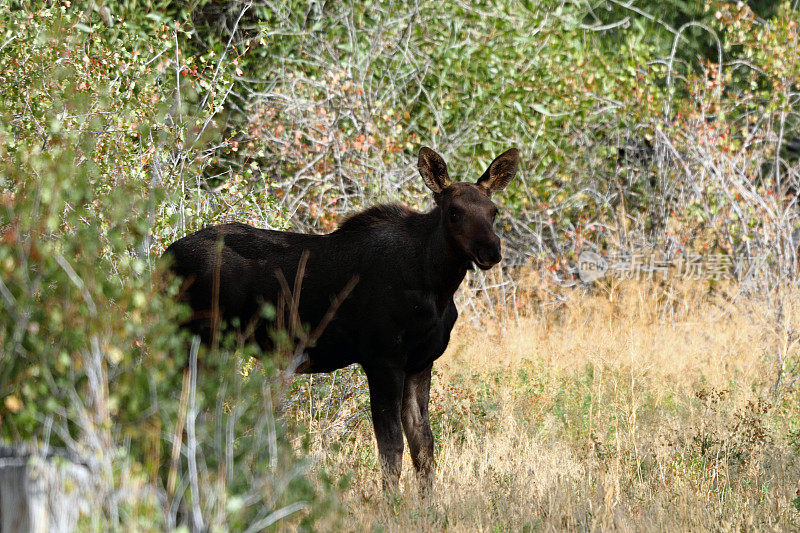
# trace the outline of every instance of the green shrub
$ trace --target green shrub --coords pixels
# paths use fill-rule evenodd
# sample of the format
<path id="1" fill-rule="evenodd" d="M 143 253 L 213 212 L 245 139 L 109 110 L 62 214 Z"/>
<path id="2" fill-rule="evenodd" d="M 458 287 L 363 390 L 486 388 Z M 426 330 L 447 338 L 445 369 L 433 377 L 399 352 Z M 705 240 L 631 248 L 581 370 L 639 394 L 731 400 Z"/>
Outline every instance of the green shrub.
<path id="1" fill-rule="evenodd" d="M 254 353 L 252 347 L 229 343 L 211 351 L 192 344 L 176 327 L 186 312 L 173 301 L 178 289 L 157 255 L 176 234 L 226 215 L 196 187 L 186 186 L 209 165 L 204 148 L 219 135 L 212 123 L 222 97 L 204 96 L 222 90 L 226 77 L 191 76 L 174 44 L 178 34 L 165 24 L 106 26 L 92 21 L 97 13 L 44 5 L 30 11 L 3 12 L 0 24 L 6 32 L 0 75 L 4 90 L 0 98 L 0 230 L 0 300 L 0 440 L 65 448 L 88 461 L 95 474 L 91 516 L 84 517 L 87 528 L 105 530 L 133 526 L 144 529 L 174 527 L 177 521 L 235 529 L 282 520 L 309 525 L 330 511 L 324 476 L 312 483 L 307 476 L 308 462 L 298 458 L 273 417 L 273 397 L 282 391 L 269 364 L 245 377 L 244 365 Z M 220 203 L 245 194 L 240 189 L 217 196 Z M 259 201 L 258 195 L 246 195 L 242 204 Z"/>

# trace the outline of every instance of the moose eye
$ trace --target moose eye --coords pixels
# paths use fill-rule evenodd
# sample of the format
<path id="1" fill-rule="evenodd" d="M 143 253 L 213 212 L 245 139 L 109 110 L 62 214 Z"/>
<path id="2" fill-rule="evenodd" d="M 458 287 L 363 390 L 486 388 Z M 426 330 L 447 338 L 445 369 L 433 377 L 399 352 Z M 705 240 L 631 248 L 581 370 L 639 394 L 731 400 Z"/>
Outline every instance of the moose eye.
<path id="1" fill-rule="evenodd" d="M 455 222 L 459 219 L 460 215 L 459 210 L 453 206 L 451 206 L 448 211 L 450 221 Z"/>

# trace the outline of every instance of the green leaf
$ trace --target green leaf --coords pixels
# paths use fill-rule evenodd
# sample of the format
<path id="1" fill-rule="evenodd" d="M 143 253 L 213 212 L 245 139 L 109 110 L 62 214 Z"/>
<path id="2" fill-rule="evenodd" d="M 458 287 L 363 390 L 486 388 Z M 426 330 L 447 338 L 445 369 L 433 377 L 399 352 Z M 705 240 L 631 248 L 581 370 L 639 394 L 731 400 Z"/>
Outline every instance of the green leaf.
<path id="1" fill-rule="evenodd" d="M 543 105 L 538 103 L 533 103 L 532 108 L 537 112 L 547 116 L 552 116 L 552 115 L 547 108 Z"/>

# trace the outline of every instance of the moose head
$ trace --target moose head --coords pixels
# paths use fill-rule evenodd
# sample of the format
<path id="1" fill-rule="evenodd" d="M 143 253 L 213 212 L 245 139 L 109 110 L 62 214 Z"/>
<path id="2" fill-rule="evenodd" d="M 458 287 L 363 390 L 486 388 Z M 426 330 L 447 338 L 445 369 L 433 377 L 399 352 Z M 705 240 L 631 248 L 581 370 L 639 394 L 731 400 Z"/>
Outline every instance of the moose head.
<path id="1" fill-rule="evenodd" d="M 441 210 L 442 222 L 446 234 L 460 251 L 471 261 L 481 269 L 486 271 L 501 260 L 501 241 L 494 232 L 493 225 L 498 209 L 491 199 L 491 194 L 505 188 L 517 172 L 519 153 L 516 148 L 509 149 L 495 159 L 476 183 L 459 182 L 451 183 L 448 175 L 447 166 L 442 157 L 430 148 L 424 147 L 419 151 L 418 168 L 425 184 L 433 193 L 434 200 Z"/>

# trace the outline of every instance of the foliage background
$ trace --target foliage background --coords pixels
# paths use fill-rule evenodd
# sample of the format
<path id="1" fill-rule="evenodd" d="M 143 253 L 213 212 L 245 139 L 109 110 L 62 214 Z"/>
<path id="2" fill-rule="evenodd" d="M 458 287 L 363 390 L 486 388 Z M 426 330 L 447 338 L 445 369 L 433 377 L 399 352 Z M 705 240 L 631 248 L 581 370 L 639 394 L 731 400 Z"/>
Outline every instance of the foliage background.
<path id="1" fill-rule="evenodd" d="M 0 320 L 0 434 L 5 440 L 67 447 L 90 459 L 99 473 L 96 513 L 86 520 L 99 530 L 138 520 L 142 528 L 174 526 L 180 521 L 236 529 L 286 518 L 307 526 L 330 514 L 329 481 L 302 458 L 302 433 L 272 422 L 274 400 L 288 409 L 305 405 L 314 378 L 294 380 L 288 392 L 269 364 L 254 366 L 244 345 L 198 354 L 195 368 L 188 342 L 170 327 L 182 311 L 171 303 L 175 288 L 164 278 L 158 256 L 170 242 L 207 224 L 234 219 L 269 228 L 320 232 L 332 230 L 343 215 L 380 201 L 401 201 L 421 209 L 431 205 L 414 168 L 419 145 L 430 145 L 443 154 L 455 179 L 476 179 L 495 155 L 513 144 L 523 152 L 521 174 L 500 201 L 504 212 L 498 226 L 507 247 L 502 272 L 474 275 L 458 298 L 470 324 L 479 328 L 566 306 L 568 290 L 593 291 L 577 284 L 574 261 L 582 249 L 608 253 L 657 250 L 670 254 L 723 254 L 731 259 L 737 284 L 728 297 L 759 296 L 782 340 L 766 357 L 777 376 L 771 386 L 779 395 L 796 381 L 795 331 L 787 311 L 797 274 L 798 216 L 798 2 L 641 2 L 603 1 L 437 2 L 215 1 L 23 2 L 3 0 L 0 51 L 0 191 L 0 298 L 4 311 Z M 345 400 L 364 388 L 357 372 L 342 374 L 330 391 Z M 367 407 L 359 405 L 351 420 L 362 420 Z M 711 283 L 702 289 L 714 295 L 722 289 Z M 295 439 L 275 438 L 287 430 Z"/>

